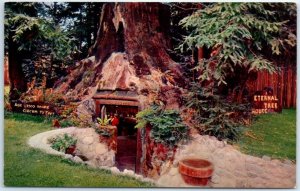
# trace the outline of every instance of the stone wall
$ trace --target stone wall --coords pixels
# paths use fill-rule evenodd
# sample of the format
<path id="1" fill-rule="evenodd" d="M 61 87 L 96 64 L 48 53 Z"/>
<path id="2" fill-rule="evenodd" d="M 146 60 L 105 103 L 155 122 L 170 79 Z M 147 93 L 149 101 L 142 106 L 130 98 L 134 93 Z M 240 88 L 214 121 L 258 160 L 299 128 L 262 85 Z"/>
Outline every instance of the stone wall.
<path id="1" fill-rule="evenodd" d="M 125 169 L 122 173 L 117 167 L 113 166 L 114 164 L 115 153 L 113 150 L 109 150 L 105 143 L 99 143 L 99 137 L 95 130 L 91 128 L 83 128 L 69 127 L 40 133 L 29 138 L 28 142 L 29 146 L 39 149 L 49 154 L 54 155 L 61 156 L 66 159 L 72 160 L 73 162 L 85 165 L 88 165 L 94 168 L 109 170 L 112 174 L 132 177 L 136 179 L 144 182 L 148 182 L 154 185 L 156 184 L 152 179 L 146 178 L 140 175 L 136 174 L 131 170 Z M 66 133 L 74 137 L 78 140 L 77 145 L 77 151 L 76 151 L 78 155 L 83 154 L 88 160 L 83 162 L 82 158 L 61 152 L 58 151 L 51 148 L 50 140 L 58 136 L 64 135 Z"/>
<path id="2" fill-rule="evenodd" d="M 296 185 L 296 165 L 292 162 L 288 160 L 284 160 L 282 161 L 265 156 L 261 158 L 248 155 L 242 153 L 232 146 L 216 139 L 215 137 L 203 136 L 195 134 L 192 140 L 189 144 L 180 146 L 176 153 L 173 165 L 168 169 L 164 170 L 158 181 L 159 186 L 176 187 L 184 187 L 189 186 L 183 180 L 178 171 L 178 161 L 182 159 L 192 157 L 206 159 L 212 162 L 214 167 L 213 175 L 211 181 L 207 187 L 234 188 L 294 188 Z"/>
<path id="3" fill-rule="evenodd" d="M 87 158 L 90 164 L 96 166 L 110 166 L 108 167 L 114 166 L 115 162 L 115 151 L 109 148 L 107 144 L 102 142 L 103 143 L 100 143 L 99 134 L 95 132 L 96 131 L 92 128 L 79 128 L 75 130 L 77 131 L 72 132 L 72 136 L 73 136 L 79 141 L 77 141 L 75 153 L 80 156 L 81 155 Z"/>

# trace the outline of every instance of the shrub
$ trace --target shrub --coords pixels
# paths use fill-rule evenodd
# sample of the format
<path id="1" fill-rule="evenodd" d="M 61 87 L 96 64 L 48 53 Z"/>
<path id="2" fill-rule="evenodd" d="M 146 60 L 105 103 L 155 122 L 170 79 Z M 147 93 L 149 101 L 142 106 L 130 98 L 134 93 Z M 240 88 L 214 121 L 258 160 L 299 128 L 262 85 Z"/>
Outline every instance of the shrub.
<path id="1" fill-rule="evenodd" d="M 75 139 L 71 136 L 65 133 L 63 136 L 60 136 L 51 141 L 52 144 L 51 147 L 52 148 L 56 150 L 61 152 L 65 152 L 67 148 L 68 148 L 73 145 L 76 145 L 77 141 L 76 139 Z"/>
<path id="2" fill-rule="evenodd" d="M 66 103 L 66 99 L 64 95 L 64 94 L 56 92 L 54 92 L 52 88 L 48 88 L 50 89 L 46 89 L 44 93 L 44 101 L 48 103 L 59 104 L 64 104 Z"/>
<path id="3" fill-rule="evenodd" d="M 160 143 L 173 146 L 183 140 L 187 140 L 189 137 L 189 130 L 187 126 L 183 124 L 182 120 L 178 111 L 174 110 L 163 110 L 160 106 L 154 105 L 140 112 L 136 115 L 138 123 L 135 127 L 138 128 L 142 128 L 149 124 L 152 126 L 151 131 L 151 137 L 156 143 Z"/>
<path id="4" fill-rule="evenodd" d="M 238 140 L 242 133 L 244 128 L 244 126 L 242 118 L 250 116 L 250 104 L 239 104 L 230 102 L 223 97 L 216 94 L 216 89 L 210 89 L 193 84 L 191 89 L 186 99 L 186 107 L 194 109 L 195 112 L 193 113 L 192 122 L 201 134 L 206 134 L 217 137 L 219 140 L 226 139 L 230 141 L 234 141 Z"/>
<path id="5" fill-rule="evenodd" d="M 29 90 L 29 91 L 22 94 L 21 98 L 23 101 L 30 102 L 43 102 L 51 104 L 58 104 L 58 105 L 67 103 L 66 102 L 66 99 L 64 95 L 60 93 L 53 91 L 52 87 L 47 89 L 43 87 L 33 87 L 33 88 Z"/>

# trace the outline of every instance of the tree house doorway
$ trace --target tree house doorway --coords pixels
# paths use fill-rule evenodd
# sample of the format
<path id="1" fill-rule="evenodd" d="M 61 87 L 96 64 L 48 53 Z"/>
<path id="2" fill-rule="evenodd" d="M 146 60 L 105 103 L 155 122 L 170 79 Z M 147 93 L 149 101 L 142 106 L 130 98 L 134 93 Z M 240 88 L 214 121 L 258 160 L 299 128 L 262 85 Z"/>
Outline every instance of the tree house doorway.
<path id="1" fill-rule="evenodd" d="M 136 121 L 135 116 L 136 115 L 138 111 L 138 107 L 132 106 L 109 105 L 106 105 L 106 109 L 110 116 L 112 116 L 112 115 L 117 118 L 118 122 L 117 128 L 118 132 L 117 143 L 117 149 L 115 161 L 116 161 L 116 166 L 121 170 L 122 170 L 126 169 L 135 171 L 136 169 L 137 142 L 137 130 L 133 127 L 136 125 Z"/>
<path id="2" fill-rule="evenodd" d="M 133 170 L 134 172 L 138 171 L 139 166 L 136 161 L 140 161 L 137 157 L 137 141 L 138 131 L 134 126 L 136 125 L 136 121 L 135 117 L 139 110 L 139 103 L 135 97 L 131 94 L 129 95 L 124 91 L 106 91 L 105 93 L 103 92 L 98 93 L 93 97 L 95 101 L 96 105 L 96 115 L 98 118 L 101 114 L 101 109 L 104 105 L 106 108 L 106 113 L 108 117 L 112 119 L 112 125 L 116 125 L 118 130 L 117 143 L 117 150 L 115 160 L 116 166 L 119 170 L 123 171 L 124 169 Z"/>

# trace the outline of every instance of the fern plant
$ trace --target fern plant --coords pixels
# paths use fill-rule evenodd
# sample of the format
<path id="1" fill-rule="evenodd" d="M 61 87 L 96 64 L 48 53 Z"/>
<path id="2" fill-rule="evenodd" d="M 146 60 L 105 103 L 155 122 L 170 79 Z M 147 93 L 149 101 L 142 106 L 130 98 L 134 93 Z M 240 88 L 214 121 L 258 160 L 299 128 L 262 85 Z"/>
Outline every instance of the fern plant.
<path id="1" fill-rule="evenodd" d="M 136 128 L 142 128 L 149 124 L 152 126 L 150 136 L 156 143 L 160 143 L 171 146 L 177 145 L 181 141 L 189 139 L 189 130 L 187 126 L 183 122 L 178 111 L 174 110 L 163 110 L 160 106 L 154 105 L 140 112 L 136 115 L 137 123 Z"/>

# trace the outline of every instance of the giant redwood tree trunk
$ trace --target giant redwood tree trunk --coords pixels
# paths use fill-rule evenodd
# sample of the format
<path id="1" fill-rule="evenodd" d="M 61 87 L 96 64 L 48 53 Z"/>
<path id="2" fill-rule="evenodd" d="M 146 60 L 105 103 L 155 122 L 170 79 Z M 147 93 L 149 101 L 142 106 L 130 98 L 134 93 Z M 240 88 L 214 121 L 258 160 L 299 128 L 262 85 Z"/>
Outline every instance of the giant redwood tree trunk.
<path id="1" fill-rule="evenodd" d="M 170 13 L 167 6 L 160 3 L 107 3 L 103 7 L 100 23 L 95 44 L 90 49 L 88 58 L 77 63 L 77 67 L 71 71 L 69 75 L 57 82 L 56 87 L 56 91 L 63 93 L 68 96 L 71 100 L 78 101 L 90 100 L 97 90 L 122 90 L 135 91 L 139 96 L 142 108 L 148 105 L 157 98 L 164 102 L 170 108 L 178 107 L 180 104 L 180 90 L 184 85 L 184 79 L 179 65 L 171 59 L 167 52 L 170 47 L 170 42 L 168 36 L 168 32 Z"/>
<path id="2" fill-rule="evenodd" d="M 10 92 L 9 96 L 11 101 L 12 100 L 16 100 L 20 97 L 20 93 L 26 91 L 27 87 L 25 77 L 23 72 L 21 62 L 22 64 L 22 54 L 18 52 L 18 45 L 13 41 L 11 32 L 10 31 L 8 42 L 9 51 L 8 55 L 9 69 Z"/>

